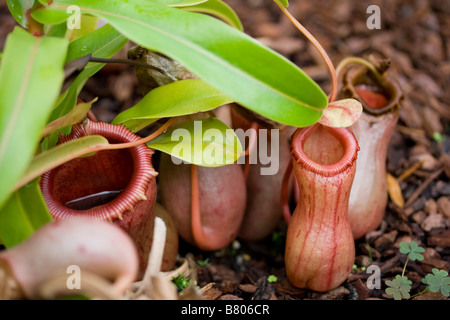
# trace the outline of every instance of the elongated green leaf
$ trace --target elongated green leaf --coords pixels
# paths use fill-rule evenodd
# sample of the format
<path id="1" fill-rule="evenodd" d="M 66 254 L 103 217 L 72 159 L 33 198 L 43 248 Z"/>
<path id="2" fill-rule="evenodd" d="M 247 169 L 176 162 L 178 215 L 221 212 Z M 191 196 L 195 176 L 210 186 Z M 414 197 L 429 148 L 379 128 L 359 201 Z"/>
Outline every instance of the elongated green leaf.
<path id="1" fill-rule="evenodd" d="M 136 132 L 148 125 L 161 118 L 185 115 L 211 110 L 219 106 L 232 102 L 232 99 L 200 79 L 192 79 L 178 81 L 159 87 L 151 91 L 137 104 L 119 114 L 113 121 L 114 124 L 123 124 L 131 131 Z"/>
<path id="2" fill-rule="evenodd" d="M 28 23 L 26 12 L 33 7 L 35 1 L 33 0 L 6 0 L 9 9 L 12 15 L 19 24 L 24 27 L 27 27 Z"/>
<path id="3" fill-rule="evenodd" d="M 118 32 L 110 25 L 106 25 L 70 43 L 67 55 L 66 63 L 68 62 L 91 53 L 93 57 L 107 58 L 113 55 L 123 47 L 128 40 Z M 93 65 L 98 65 L 97 63 L 93 63 Z"/>
<path id="4" fill-rule="evenodd" d="M 36 230 L 45 224 L 51 221 L 52 219 L 41 193 L 38 180 L 36 179 L 13 193 L 4 206 L 0 211 L 0 237 L 2 244 L 9 248 L 25 240 Z"/>
<path id="5" fill-rule="evenodd" d="M 97 28 L 98 18 L 95 17 L 90 15 L 81 15 L 79 24 L 80 23 L 79 27 L 69 28 L 68 31 L 65 36 L 71 41 L 73 41 L 86 35 L 96 30 Z"/>
<path id="6" fill-rule="evenodd" d="M 18 189 L 30 181 L 40 176 L 44 173 L 66 162 L 79 157 L 99 150 L 103 146 L 109 144 L 107 139 L 102 136 L 92 135 L 91 136 L 83 137 L 65 143 L 54 147 L 47 151 L 41 153 L 33 158 L 31 163 L 22 177 L 15 186 L 14 189 Z"/>
<path id="7" fill-rule="evenodd" d="M 198 4 L 184 8 L 186 10 L 196 12 L 209 14 L 217 17 L 221 19 L 237 29 L 242 31 L 243 27 L 242 23 L 235 11 L 227 4 L 220 0 L 209 0 Z"/>
<path id="8" fill-rule="evenodd" d="M 91 33 L 70 43 L 68 52 L 66 62 L 70 61 L 88 54 L 92 54 L 92 56 L 102 58 L 110 58 L 124 46 L 128 40 L 118 32 L 114 30 L 111 26 L 106 25 Z M 75 107 L 79 93 L 88 79 L 100 70 L 105 65 L 100 63 L 89 63 L 82 72 L 78 75 L 69 88 L 60 98 L 58 103 L 51 115 L 49 121 L 53 121 L 67 114 Z M 49 136 L 46 149 L 56 144 L 57 138 L 57 134 Z"/>
<path id="9" fill-rule="evenodd" d="M 60 118 L 55 120 L 47 125 L 42 132 L 41 136 L 44 137 L 57 130 L 80 122 L 84 119 L 86 115 L 91 108 L 92 104 L 98 99 L 96 98 L 90 102 L 86 103 L 80 103 L 66 115 Z"/>
<path id="10" fill-rule="evenodd" d="M 170 130 L 146 144 L 151 148 L 167 153 L 178 159 L 191 163 L 201 166 L 212 167 L 220 166 L 233 163 L 239 158 L 242 152 L 242 147 L 236 134 L 225 123 L 213 117 L 200 120 L 191 121 L 183 124 L 174 129 Z"/>
<path id="11" fill-rule="evenodd" d="M 52 106 L 56 100 L 64 77 L 63 66 L 67 50 L 68 43 L 65 39 L 45 37 L 37 38 L 32 36 L 22 29 L 17 28 L 8 36 L 0 68 L 0 204 L 1 208 L 16 182 L 24 172 L 37 148 L 41 132 L 45 125 Z"/>
<path id="12" fill-rule="evenodd" d="M 320 119 L 322 111 L 328 104 L 327 97 L 317 84 L 300 69 L 279 54 L 269 49 L 245 34 L 212 17 L 148 2 L 144 6 L 140 0 L 118 1 L 97 1 L 77 0 L 82 13 L 94 15 L 104 19 L 131 40 L 138 44 L 151 50 L 159 51 L 178 61 L 198 76 L 226 94 L 242 105 L 272 120 L 289 125 L 301 127 L 313 124 Z M 35 11 L 35 18 L 45 22 L 48 16 L 55 12 L 64 12 L 72 2 L 68 0 L 55 0 L 52 5 L 44 9 Z"/>
<path id="13" fill-rule="evenodd" d="M 190 6 L 194 5 L 208 1 L 209 0 L 155 0 L 152 2 L 165 5 L 173 7 L 179 7 Z"/>

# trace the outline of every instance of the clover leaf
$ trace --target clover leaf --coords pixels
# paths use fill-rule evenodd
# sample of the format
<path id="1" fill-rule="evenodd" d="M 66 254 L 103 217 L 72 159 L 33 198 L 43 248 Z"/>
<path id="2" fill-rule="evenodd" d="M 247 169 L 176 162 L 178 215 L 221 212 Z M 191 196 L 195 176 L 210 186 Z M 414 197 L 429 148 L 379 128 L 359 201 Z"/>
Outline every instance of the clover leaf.
<path id="1" fill-rule="evenodd" d="M 450 277 L 448 277 L 448 272 L 434 268 L 432 270 L 433 274 L 427 274 L 422 280 L 423 283 L 428 285 L 428 289 L 432 292 L 440 292 L 446 297 L 450 296 Z"/>
<path id="2" fill-rule="evenodd" d="M 424 257 L 421 253 L 425 252 L 424 248 L 419 246 L 416 241 L 411 241 L 409 245 L 405 242 L 403 241 L 398 245 L 400 245 L 400 249 L 399 251 L 404 254 L 408 254 L 409 259 L 413 261 L 417 260 L 421 261 L 425 258 Z"/>
<path id="3" fill-rule="evenodd" d="M 410 296 L 409 291 L 410 293 L 412 281 L 408 280 L 408 278 L 404 276 L 398 275 L 392 281 L 388 280 L 385 282 L 388 287 L 385 291 L 388 294 L 393 296 L 395 300 L 408 299 Z"/>

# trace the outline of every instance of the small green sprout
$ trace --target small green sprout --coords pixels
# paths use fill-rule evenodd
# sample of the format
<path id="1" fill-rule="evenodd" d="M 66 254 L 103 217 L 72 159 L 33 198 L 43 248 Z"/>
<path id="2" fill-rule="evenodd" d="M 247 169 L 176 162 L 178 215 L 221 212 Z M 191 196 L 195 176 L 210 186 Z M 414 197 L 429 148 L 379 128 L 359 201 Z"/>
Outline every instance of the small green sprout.
<path id="1" fill-rule="evenodd" d="M 439 143 L 443 141 L 443 135 L 439 132 L 434 132 L 433 135 L 433 139 L 437 142 Z"/>
<path id="2" fill-rule="evenodd" d="M 178 291 L 182 291 L 186 288 L 191 284 L 191 279 L 188 277 L 186 277 L 181 274 L 180 273 L 177 277 L 173 277 L 172 280 L 172 281 L 175 285 L 176 286 Z"/>
<path id="3" fill-rule="evenodd" d="M 267 279 L 267 280 L 269 283 L 273 283 L 277 282 L 278 278 L 274 275 L 269 275 Z"/>
<path id="4" fill-rule="evenodd" d="M 200 266 L 206 266 L 210 264 L 209 258 L 207 258 L 203 260 L 197 260 L 197 265 Z"/>

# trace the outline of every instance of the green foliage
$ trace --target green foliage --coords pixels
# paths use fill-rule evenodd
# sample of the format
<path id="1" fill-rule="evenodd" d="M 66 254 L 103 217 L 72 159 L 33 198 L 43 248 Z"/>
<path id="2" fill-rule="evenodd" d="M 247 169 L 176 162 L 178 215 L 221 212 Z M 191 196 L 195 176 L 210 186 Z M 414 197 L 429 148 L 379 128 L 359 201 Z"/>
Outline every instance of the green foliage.
<path id="1" fill-rule="evenodd" d="M 274 283 L 278 281 L 278 278 L 274 275 L 269 275 L 267 279 L 268 282 L 270 283 Z"/>
<path id="2" fill-rule="evenodd" d="M 218 0 L 100 0 L 96 1 L 82 0 L 6 0 L 11 14 L 24 29 L 18 27 L 8 36 L 0 63 L 0 194 L 0 239 L 9 247 L 22 241 L 36 229 L 52 219 L 40 193 L 38 178 L 43 172 L 77 157 L 88 155 L 109 144 L 104 137 L 90 136 L 56 147 L 58 133 L 67 133 L 73 124 L 80 121 L 93 103 L 77 104 L 78 97 L 86 82 L 103 67 L 104 63 L 88 62 L 71 76 L 65 74 L 67 65 L 82 57 L 111 58 L 130 40 L 150 50 L 161 52 L 179 62 L 200 78 L 192 81 L 180 81 L 154 90 L 133 107 L 119 115 L 115 121 L 126 125 L 136 131 L 162 118 L 178 117 L 209 110 L 234 101 L 263 116 L 278 122 L 299 127 L 315 124 L 328 104 L 328 99 L 320 87 L 293 63 L 244 33 L 238 16 L 225 2 Z M 177 146 L 185 148 L 180 158 L 199 165 L 216 166 L 235 162 L 242 152 L 242 147 L 233 131 L 224 123 L 214 118 L 202 119 L 201 141 L 183 141 Z M 150 148 L 172 154 L 175 147 L 171 134 L 178 128 L 195 135 L 194 122 L 187 122 L 169 130 L 147 144 Z M 81 29 L 75 30 L 65 22 L 73 13 L 67 10 L 72 4 L 81 8 Z M 97 29 L 97 22 L 101 18 L 108 23 Z M 289 1 L 281 1 L 286 7 Z"/>
<path id="3" fill-rule="evenodd" d="M 388 286 L 385 290 L 386 293 L 393 296 L 395 300 L 408 299 L 410 298 L 410 293 L 412 281 L 409 280 L 404 274 L 407 265 L 409 260 L 415 261 L 416 260 L 422 261 L 424 258 L 422 254 L 425 250 L 423 247 L 419 246 L 417 242 L 411 241 L 409 245 L 403 241 L 400 244 L 400 253 L 406 254 L 408 257 L 404 265 L 402 275 L 397 275 L 392 281 L 388 280 L 384 283 Z M 428 274 L 422 279 L 422 283 L 427 285 L 426 289 L 418 294 L 422 294 L 428 291 L 433 292 L 439 292 L 447 297 L 450 295 L 450 278 L 447 271 L 432 268 L 432 274 Z"/>
<path id="4" fill-rule="evenodd" d="M 230 8 L 227 4 L 222 1 L 218 0 L 208 0 L 210 1 L 205 1 L 199 4 L 194 5 L 185 7 L 184 10 L 190 11 L 209 14 L 221 19 L 237 29 L 243 31 L 243 26 L 239 18 L 232 8 Z"/>
<path id="5" fill-rule="evenodd" d="M 205 266 L 210 265 L 210 263 L 209 258 L 207 258 L 203 260 L 198 260 L 197 263 L 198 266 Z"/>
<path id="6" fill-rule="evenodd" d="M 434 292 L 439 292 L 445 296 L 448 297 L 450 296 L 450 277 L 448 277 L 448 272 L 434 268 L 432 270 L 432 274 L 427 274 L 422 280 L 422 282 L 428 286 L 429 291 Z"/>
<path id="7" fill-rule="evenodd" d="M 234 132 L 224 123 L 216 118 L 213 117 L 204 119 L 186 122 L 158 136 L 147 144 L 151 148 L 171 155 L 186 162 L 202 166 L 211 167 L 215 167 L 233 163 L 239 158 L 242 152 L 242 147 L 238 138 Z"/>
<path id="8" fill-rule="evenodd" d="M 443 141 L 444 139 L 443 135 L 439 132 L 434 132 L 433 135 L 433 139 L 437 142 L 439 143 Z"/>
<path id="9" fill-rule="evenodd" d="M 10 12 L 14 18 L 21 26 L 26 27 L 27 27 L 28 23 L 28 18 L 26 14 L 27 10 L 31 9 L 34 4 L 34 0 L 6 0 Z"/>
<path id="10" fill-rule="evenodd" d="M 113 121 L 114 124 L 124 124 L 131 132 L 136 132 L 142 129 L 148 125 L 162 118 L 192 114 L 211 110 L 219 106 L 232 102 L 233 100 L 221 92 L 200 79 L 192 79 L 188 80 L 182 80 L 167 84 L 150 91 L 143 99 L 134 106 L 120 113 Z"/>
<path id="11" fill-rule="evenodd" d="M 278 2 L 282 4 L 283 6 L 288 7 L 289 5 L 289 4 L 288 0 L 275 0 L 273 1 Z"/>
<path id="12" fill-rule="evenodd" d="M 63 80 L 63 65 L 67 51 L 68 43 L 65 39 L 54 38 L 50 37 L 40 38 L 34 37 L 22 29 L 18 27 L 7 37 L 3 56 L 0 67 L 0 176 L 2 177 L 0 185 L 0 208 L 4 205 L 13 187 L 26 169 L 36 150 L 40 137 L 41 131 L 45 126 L 53 104 L 56 100 Z"/>
<path id="13" fill-rule="evenodd" d="M 172 277 L 172 281 L 175 285 L 178 291 L 180 292 L 187 288 L 188 286 L 192 284 L 192 280 L 188 277 L 183 276 L 185 275 L 180 274 L 179 275 L 173 278 Z"/>
<path id="14" fill-rule="evenodd" d="M 3 245 L 8 248 L 18 244 L 29 237 L 36 230 L 52 220 L 40 191 L 38 181 L 37 179 L 22 188 L 12 194 L 0 212 L 0 237 Z"/>
<path id="15" fill-rule="evenodd" d="M 265 47 L 247 35 L 210 16 L 172 8 L 153 2 L 137 0 L 121 1 L 97 1 L 79 0 L 75 3 L 80 6 L 82 14 L 91 14 L 106 20 L 117 30 L 129 39 L 143 47 L 163 53 L 182 64 L 192 72 L 242 105 L 266 117 L 284 124 L 296 126 L 305 126 L 313 124 L 319 120 L 323 110 L 328 104 L 328 99 L 319 86 L 300 69 L 279 54 Z M 32 16 L 41 23 L 58 23 L 62 15 L 66 15 L 67 7 L 73 4 L 74 0 L 56 0 L 47 8 L 34 11 Z"/>
<path id="16" fill-rule="evenodd" d="M 388 280 L 385 282 L 388 287 L 385 291 L 388 294 L 393 296 L 395 300 L 407 299 L 411 297 L 409 293 L 411 289 L 411 287 L 412 281 L 408 280 L 408 278 L 404 276 L 398 275 L 396 275 L 395 279 L 391 280 L 393 281 Z"/>
<path id="17" fill-rule="evenodd" d="M 409 259 L 413 261 L 417 260 L 422 261 L 424 258 L 422 254 L 420 253 L 426 252 L 424 248 L 419 246 L 415 241 L 411 241 L 410 245 L 409 246 L 406 242 L 402 241 L 399 245 L 400 245 L 400 250 L 399 248 L 400 253 L 407 254 Z"/>

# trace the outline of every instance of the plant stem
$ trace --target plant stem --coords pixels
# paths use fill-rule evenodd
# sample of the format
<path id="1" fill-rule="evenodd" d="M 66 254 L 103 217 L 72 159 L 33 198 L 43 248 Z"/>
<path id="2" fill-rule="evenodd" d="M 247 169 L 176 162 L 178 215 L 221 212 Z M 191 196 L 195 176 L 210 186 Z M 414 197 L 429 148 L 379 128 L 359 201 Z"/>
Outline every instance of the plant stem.
<path id="1" fill-rule="evenodd" d="M 256 146 L 257 139 L 256 138 L 257 136 L 258 124 L 257 122 L 253 122 L 251 128 L 251 133 L 249 139 L 249 145 L 246 151 L 245 151 L 241 154 L 248 157 L 244 165 L 244 175 L 246 181 L 248 176 L 249 171 L 250 161 L 250 157 L 254 150 Z"/>
<path id="2" fill-rule="evenodd" d="M 101 147 L 99 151 L 104 150 L 122 149 L 134 147 L 139 145 L 144 144 L 154 139 L 161 134 L 172 124 L 175 119 L 176 118 L 171 118 L 153 133 L 146 137 L 132 142 L 127 143 L 111 144 L 105 145 Z"/>
<path id="3" fill-rule="evenodd" d="M 283 13 L 291 22 L 315 47 L 317 49 L 324 60 L 330 72 L 331 78 L 331 92 L 329 96 L 329 101 L 332 102 L 336 99 L 338 91 L 338 83 L 335 69 L 333 64 L 326 52 L 320 44 L 310 32 L 296 19 L 292 15 L 278 0 L 273 0 L 280 8 Z"/>
<path id="4" fill-rule="evenodd" d="M 425 289 L 420 292 L 417 293 L 411 296 L 410 296 L 409 300 L 410 300 L 417 296 L 425 294 L 427 292 L 429 292 L 429 287 L 426 287 Z"/>
<path id="5" fill-rule="evenodd" d="M 106 58 L 90 57 L 89 60 L 90 62 L 103 63 L 112 63 L 125 64 L 137 67 L 142 67 L 152 69 L 168 77 L 173 81 L 179 80 L 164 70 L 154 66 L 144 63 L 132 60 L 126 59 Z"/>
<path id="6" fill-rule="evenodd" d="M 370 70 L 378 80 L 382 80 L 382 76 L 378 70 L 375 66 L 375 65 L 368 61 L 364 59 L 356 57 L 347 57 L 340 62 L 336 69 L 336 73 L 338 78 L 346 67 L 351 64 L 355 63 L 356 64 L 360 64 L 364 66 Z"/>
<path id="7" fill-rule="evenodd" d="M 404 277 L 404 272 L 405 274 L 406 267 L 409 261 L 409 256 L 408 256 L 405 262 L 402 272 L 402 277 Z"/>

